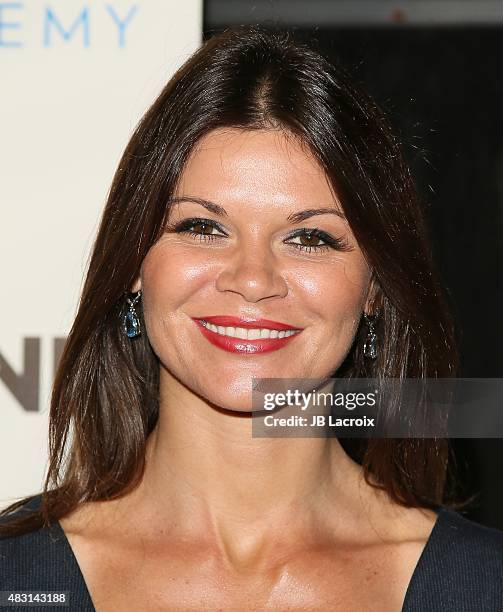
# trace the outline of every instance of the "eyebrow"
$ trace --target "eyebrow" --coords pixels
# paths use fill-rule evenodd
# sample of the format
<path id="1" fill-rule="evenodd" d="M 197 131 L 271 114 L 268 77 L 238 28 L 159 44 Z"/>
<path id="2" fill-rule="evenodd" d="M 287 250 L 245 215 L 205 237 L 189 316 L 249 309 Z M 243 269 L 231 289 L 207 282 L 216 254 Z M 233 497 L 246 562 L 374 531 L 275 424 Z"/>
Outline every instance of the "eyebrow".
<path id="1" fill-rule="evenodd" d="M 329 214 L 334 214 L 346 221 L 345 215 L 340 211 L 332 207 L 323 207 L 321 208 L 312 208 L 301 211 L 291 213 L 286 217 L 287 221 L 294 223 L 298 223 L 316 215 Z M 227 212 L 222 206 L 198 197 L 186 196 L 170 197 L 168 203 L 193 202 L 202 206 L 206 209 L 221 217 L 227 217 L 229 216 Z"/>

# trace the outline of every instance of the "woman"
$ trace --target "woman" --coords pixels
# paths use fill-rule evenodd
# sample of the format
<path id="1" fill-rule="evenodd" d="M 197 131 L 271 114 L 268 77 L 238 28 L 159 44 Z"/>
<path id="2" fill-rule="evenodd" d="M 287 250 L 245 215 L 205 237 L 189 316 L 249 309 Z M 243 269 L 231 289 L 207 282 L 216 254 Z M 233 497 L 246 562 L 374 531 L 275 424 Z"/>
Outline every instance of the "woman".
<path id="1" fill-rule="evenodd" d="M 500 610 L 503 534 L 467 521 L 447 504 L 447 441 L 435 439 L 374 439 L 361 442 L 317 437 L 272 439 L 251 437 L 251 378 L 399 377 L 454 377 L 457 365 L 452 325 L 432 263 L 421 210 L 398 145 L 377 106 L 340 69 L 287 35 L 240 27 L 212 38 L 176 73 L 140 123 L 119 164 L 95 244 L 76 320 L 69 336 L 55 382 L 50 417 L 50 464 L 43 494 L 14 504 L 4 512 L 0 550 L 6 561 L 2 589 L 68 591 L 72 610 L 141 610 Z"/>

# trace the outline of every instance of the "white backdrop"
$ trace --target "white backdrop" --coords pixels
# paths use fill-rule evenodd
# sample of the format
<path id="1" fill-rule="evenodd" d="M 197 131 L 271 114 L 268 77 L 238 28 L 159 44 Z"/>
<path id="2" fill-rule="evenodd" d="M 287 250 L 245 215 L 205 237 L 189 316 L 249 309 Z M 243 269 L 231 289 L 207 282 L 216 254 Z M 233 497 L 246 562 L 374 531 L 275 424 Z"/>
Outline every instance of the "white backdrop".
<path id="1" fill-rule="evenodd" d="M 89 252 L 117 163 L 136 123 L 173 72 L 202 41 L 202 0 L 65 0 L 0 2 L 0 287 L 0 508 L 17 498 L 40 491 L 47 464 L 48 405 L 58 338 L 64 338 L 70 327 L 75 311 Z"/>

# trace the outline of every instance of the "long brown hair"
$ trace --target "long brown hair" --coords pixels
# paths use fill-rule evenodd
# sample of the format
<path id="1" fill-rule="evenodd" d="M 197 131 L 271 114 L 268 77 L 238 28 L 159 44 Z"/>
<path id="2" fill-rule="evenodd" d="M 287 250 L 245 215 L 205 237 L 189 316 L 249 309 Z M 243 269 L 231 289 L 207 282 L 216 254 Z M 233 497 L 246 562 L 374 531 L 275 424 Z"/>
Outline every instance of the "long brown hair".
<path id="1" fill-rule="evenodd" d="M 363 325 L 338 375 L 353 377 L 430 378 L 455 376 L 458 366 L 454 327 L 432 259 L 424 219 L 424 212 L 399 146 L 385 117 L 370 97 L 341 68 L 310 47 L 295 41 L 291 33 L 270 31 L 257 27 L 232 28 L 210 39 L 177 71 L 137 126 L 116 171 L 93 250 L 75 321 L 68 337 L 54 382 L 50 412 L 50 459 L 39 511 L 31 512 L 1 528 L 0 534 L 11 535 L 27 532 L 65 516 L 83 502 L 118 498 L 136 486 L 143 475 L 146 440 L 157 422 L 159 362 L 144 334 L 132 341 L 123 334 L 124 293 L 129 290 L 149 249 L 161 235 L 169 199 L 191 150 L 201 137 L 216 128 L 281 129 L 303 142 L 319 160 L 340 199 L 349 224 L 371 268 L 377 288 L 375 303 L 381 314 L 378 323 L 379 355 L 371 364 L 362 356 Z M 343 442 L 346 451 L 362 464 L 367 481 L 387 491 L 393 500 L 405 506 L 433 508 L 445 502 L 449 449 L 446 439 L 377 439 Z M 14 511 L 33 496 L 10 505 L 2 514 Z"/>

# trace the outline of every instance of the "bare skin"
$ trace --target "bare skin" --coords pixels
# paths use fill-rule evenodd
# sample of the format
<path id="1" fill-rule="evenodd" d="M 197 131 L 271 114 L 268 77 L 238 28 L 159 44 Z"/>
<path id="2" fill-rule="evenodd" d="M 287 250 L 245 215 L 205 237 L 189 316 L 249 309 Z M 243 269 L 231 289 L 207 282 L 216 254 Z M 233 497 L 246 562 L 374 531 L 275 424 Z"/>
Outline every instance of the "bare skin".
<path id="1" fill-rule="evenodd" d="M 161 362 L 160 421 L 147 441 L 146 469 L 139 487 L 118 500 L 86 504 L 61 521 L 98 612 L 140 610 L 289 610 L 400 611 L 409 581 L 437 517 L 434 512 L 400 507 L 363 480 L 361 468 L 349 458 L 335 438 L 251 438 L 250 378 L 254 377 L 317 378 L 329 376 L 341 364 L 351 346 L 363 310 L 369 312 L 372 294 L 371 273 L 348 225 L 341 216 L 325 213 L 295 224 L 285 221 L 288 214 L 322 206 L 343 211 L 314 157 L 282 132 L 226 130 L 210 133 L 198 145 L 187 163 L 175 195 L 188 198 L 173 207 L 171 225 L 192 216 L 216 221 L 225 231 L 210 242 L 170 230 L 148 252 L 133 290 L 141 289 L 148 337 Z M 208 342 L 191 318 L 221 314 L 262 317 L 304 328 L 303 332 L 279 350 L 256 355 L 230 353 Z M 298 250 L 303 239 L 289 237 L 299 227 L 315 228 L 347 242 L 351 249 Z M 223 218 L 188 197 L 219 204 L 228 212 Z"/>

